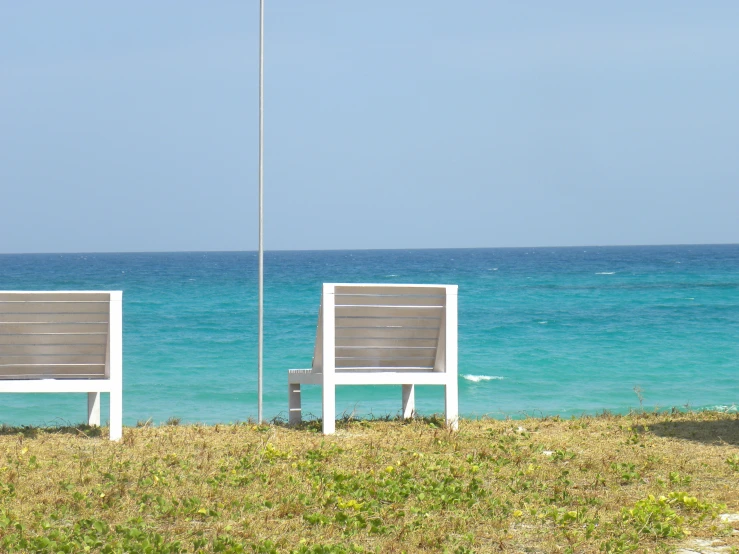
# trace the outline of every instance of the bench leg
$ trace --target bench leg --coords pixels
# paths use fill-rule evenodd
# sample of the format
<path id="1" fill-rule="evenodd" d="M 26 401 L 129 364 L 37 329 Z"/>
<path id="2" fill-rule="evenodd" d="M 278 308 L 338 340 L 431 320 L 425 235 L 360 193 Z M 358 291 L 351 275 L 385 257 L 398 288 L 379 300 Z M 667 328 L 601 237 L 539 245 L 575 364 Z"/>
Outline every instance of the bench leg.
<path id="1" fill-rule="evenodd" d="M 87 399 L 88 425 L 93 426 L 100 426 L 100 399 L 101 395 L 100 392 L 87 392 Z"/>
<path id="2" fill-rule="evenodd" d="M 118 387 L 112 387 L 110 394 L 110 440 L 116 441 L 122 439 L 122 386 Z"/>
<path id="3" fill-rule="evenodd" d="M 408 419 L 412 418 L 415 412 L 415 387 L 412 383 L 408 385 L 402 385 L 402 415 L 403 419 Z"/>
<path id="4" fill-rule="evenodd" d="M 448 382 L 445 386 L 445 414 L 447 426 L 454 430 L 458 430 L 458 385 L 456 381 L 456 375 L 454 382 Z"/>
<path id="5" fill-rule="evenodd" d="M 335 385 L 332 383 L 327 383 L 324 381 L 322 389 L 322 415 L 323 419 L 322 424 L 323 430 L 323 434 L 326 435 L 335 433 L 335 417 L 336 413 L 335 400 Z"/>
<path id="6" fill-rule="evenodd" d="M 289 392 L 289 412 L 288 423 L 291 425 L 296 425 L 302 422 L 301 390 L 301 385 L 298 383 L 288 383 Z"/>

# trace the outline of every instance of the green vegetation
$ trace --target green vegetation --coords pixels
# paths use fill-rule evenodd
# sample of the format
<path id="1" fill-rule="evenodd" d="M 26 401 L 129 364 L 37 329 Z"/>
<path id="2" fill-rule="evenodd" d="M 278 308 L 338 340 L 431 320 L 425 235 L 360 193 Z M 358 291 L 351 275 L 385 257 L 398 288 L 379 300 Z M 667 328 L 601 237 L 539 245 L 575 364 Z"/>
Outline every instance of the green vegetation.
<path id="1" fill-rule="evenodd" d="M 439 420 L 343 422 L 335 436 L 322 437 L 317 421 L 295 429 L 277 425 L 234 424 L 208 427 L 181 424 L 175 417 L 166 426 L 126 428 L 122 443 L 109 443 L 99 429 L 79 428 L 48 429 L 0 428 L 0 552 L 74 553 L 79 552 L 162 554 L 202 552 L 242 553 L 477 552 L 625 552 L 670 551 L 688 537 L 719 538 L 738 547 L 739 539 L 718 515 L 739 510 L 739 416 L 714 413 L 633 414 L 628 416 L 529 419 L 520 421 L 462 421 L 458 434 L 444 429 Z"/>

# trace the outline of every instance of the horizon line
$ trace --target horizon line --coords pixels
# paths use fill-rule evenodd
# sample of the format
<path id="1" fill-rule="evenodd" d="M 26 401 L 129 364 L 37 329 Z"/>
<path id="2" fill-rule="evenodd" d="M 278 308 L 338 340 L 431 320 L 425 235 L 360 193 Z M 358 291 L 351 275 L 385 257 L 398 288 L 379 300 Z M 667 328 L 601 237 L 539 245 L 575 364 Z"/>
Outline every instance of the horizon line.
<path id="1" fill-rule="evenodd" d="M 729 242 L 725 243 L 674 243 L 652 244 L 616 244 L 564 245 L 553 246 L 549 245 L 529 246 L 462 247 L 380 248 L 358 248 L 354 249 L 342 248 L 314 249 L 265 249 L 265 252 L 333 252 L 394 251 L 462 250 L 504 250 L 527 249 L 560 249 L 583 248 L 623 248 L 627 247 L 634 248 L 640 247 L 644 248 L 665 247 L 673 246 L 678 247 L 701 246 L 739 246 L 739 243 Z M 47 252 L 2 252 L 0 256 L 27 255 L 80 255 L 103 254 L 159 254 L 178 253 L 182 254 L 191 253 L 250 253 L 257 254 L 259 250 L 154 250 L 150 251 L 138 250 L 125 250 L 121 251 L 91 251 Z"/>

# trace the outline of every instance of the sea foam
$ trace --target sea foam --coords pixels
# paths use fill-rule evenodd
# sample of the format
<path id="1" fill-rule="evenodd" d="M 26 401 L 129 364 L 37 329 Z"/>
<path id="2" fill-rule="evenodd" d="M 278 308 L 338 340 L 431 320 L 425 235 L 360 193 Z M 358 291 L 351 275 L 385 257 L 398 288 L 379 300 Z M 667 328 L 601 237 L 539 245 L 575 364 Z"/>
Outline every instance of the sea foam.
<path id="1" fill-rule="evenodd" d="M 714 411 L 726 413 L 739 411 L 736 404 L 732 404 L 731 406 L 725 405 L 718 405 L 706 408 L 707 411 Z"/>
<path id="2" fill-rule="evenodd" d="M 462 378 L 469 381 L 477 383 L 477 382 L 495 380 L 502 380 L 505 378 L 501 376 L 474 375 L 470 374 L 462 374 Z"/>

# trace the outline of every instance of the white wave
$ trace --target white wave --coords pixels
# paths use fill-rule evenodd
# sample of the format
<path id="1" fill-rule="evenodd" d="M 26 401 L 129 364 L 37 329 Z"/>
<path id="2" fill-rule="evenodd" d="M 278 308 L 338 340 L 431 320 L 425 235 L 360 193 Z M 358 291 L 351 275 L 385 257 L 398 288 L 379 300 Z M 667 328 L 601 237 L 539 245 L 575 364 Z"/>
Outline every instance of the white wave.
<path id="1" fill-rule="evenodd" d="M 539 321 L 538 323 L 543 325 L 548 324 L 548 321 Z"/>
<path id="2" fill-rule="evenodd" d="M 390 274 L 385 277 L 396 277 L 399 275 L 395 274 Z"/>
<path id="3" fill-rule="evenodd" d="M 463 374 L 462 377 L 466 380 L 477 383 L 482 381 L 501 380 L 505 379 L 501 376 L 474 375 L 470 374 Z"/>
<path id="4" fill-rule="evenodd" d="M 615 274 L 615 272 L 597 272 L 596 275 L 611 275 Z"/>
<path id="5" fill-rule="evenodd" d="M 715 411 L 727 413 L 730 412 L 737 412 L 738 410 L 736 405 L 735 404 L 730 406 L 724 405 L 718 405 L 711 407 L 705 409 L 708 411 Z"/>

